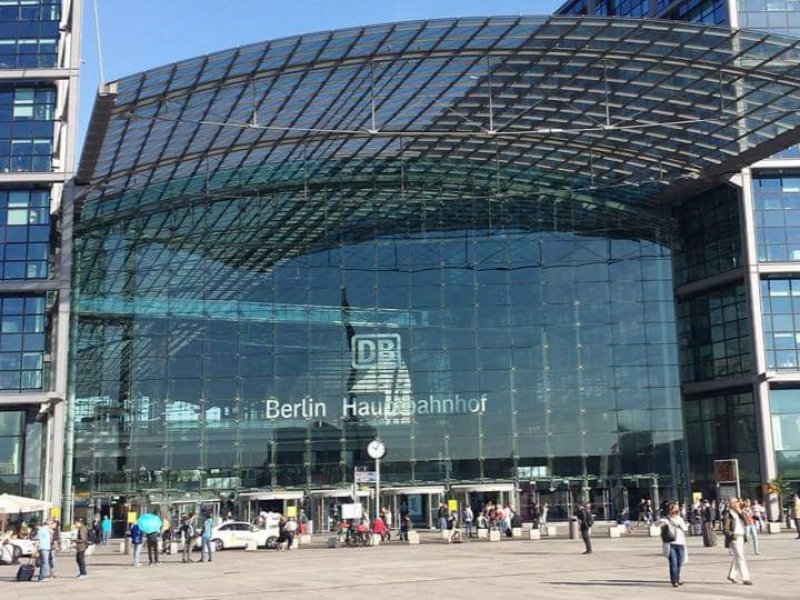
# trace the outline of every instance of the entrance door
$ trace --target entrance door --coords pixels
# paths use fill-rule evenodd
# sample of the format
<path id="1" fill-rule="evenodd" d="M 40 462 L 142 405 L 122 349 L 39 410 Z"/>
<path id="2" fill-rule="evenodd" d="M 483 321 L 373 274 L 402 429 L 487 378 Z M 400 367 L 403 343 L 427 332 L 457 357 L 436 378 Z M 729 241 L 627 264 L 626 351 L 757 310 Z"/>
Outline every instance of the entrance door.
<path id="1" fill-rule="evenodd" d="M 429 494 L 412 494 L 408 495 L 399 495 L 399 514 L 401 515 L 408 511 L 408 513 L 414 528 L 428 528 L 430 525 L 430 503 Z"/>

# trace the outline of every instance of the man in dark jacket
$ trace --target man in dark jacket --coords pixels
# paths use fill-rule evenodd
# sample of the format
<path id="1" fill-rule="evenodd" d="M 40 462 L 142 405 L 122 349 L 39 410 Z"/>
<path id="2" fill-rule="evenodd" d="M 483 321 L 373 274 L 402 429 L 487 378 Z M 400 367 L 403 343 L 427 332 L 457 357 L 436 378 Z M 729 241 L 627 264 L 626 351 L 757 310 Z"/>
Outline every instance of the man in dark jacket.
<path id="1" fill-rule="evenodd" d="M 587 502 L 580 505 L 576 515 L 580 526 L 581 536 L 585 545 L 585 550 L 583 554 L 588 554 L 592 553 L 591 534 L 591 528 L 593 524 L 593 517 L 591 513 L 591 504 Z"/>
<path id="2" fill-rule="evenodd" d="M 85 578 L 87 577 L 86 569 L 85 554 L 89 544 L 89 532 L 82 518 L 75 521 L 76 533 L 76 539 L 75 543 L 76 547 L 76 560 L 79 570 L 78 579 Z"/>

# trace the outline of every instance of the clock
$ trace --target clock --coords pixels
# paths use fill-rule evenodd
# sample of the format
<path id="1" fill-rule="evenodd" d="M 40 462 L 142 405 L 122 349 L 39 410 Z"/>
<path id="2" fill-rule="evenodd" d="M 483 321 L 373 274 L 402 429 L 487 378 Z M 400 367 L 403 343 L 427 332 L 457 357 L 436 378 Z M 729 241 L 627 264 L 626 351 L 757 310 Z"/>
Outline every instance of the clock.
<path id="1" fill-rule="evenodd" d="M 374 459 L 380 459 L 384 457 L 386 453 L 386 448 L 383 442 L 380 439 L 376 439 L 369 443 L 367 447 L 367 451 L 370 457 Z"/>

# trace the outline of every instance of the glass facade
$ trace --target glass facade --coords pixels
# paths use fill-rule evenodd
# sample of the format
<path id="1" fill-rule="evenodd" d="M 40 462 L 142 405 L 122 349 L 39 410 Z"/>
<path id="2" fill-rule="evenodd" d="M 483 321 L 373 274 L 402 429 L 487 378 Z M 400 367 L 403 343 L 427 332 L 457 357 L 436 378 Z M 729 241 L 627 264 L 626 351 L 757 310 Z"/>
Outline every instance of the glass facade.
<path id="1" fill-rule="evenodd" d="M 800 175 L 760 173 L 754 176 L 752 187 L 758 261 L 765 262 L 800 261 Z"/>
<path id="2" fill-rule="evenodd" d="M 0 255 L 0 277 L 5 280 L 46 279 L 49 273 L 50 207 L 50 192 L 46 190 L 13 190 L 0 192 Z"/>
<path id="3" fill-rule="evenodd" d="M 23 493 L 30 497 L 40 497 L 41 491 L 43 428 L 41 423 L 35 420 L 35 414 L 25 410 L 0 410 L 0 493 L 18 494 Z"/>
<path id="4" fill-rule="evenodd" d="M 734 458 L 738 460 L 742 495 L 748 497 L 760 497 L 760 471 L 758 456 L 757 424 L 752 390 L 739 390 L 719 392 L 713 395 L 687 399 L 684 404 L 691 485 L 693 490 L 702 491 L 705 497 L 716 497 L 717 492 L 714 483 L 714 460 L 722 458 Z"/>
<path id="5" fill-rule="evenodd" d="M 688 0 L 670 12 L 668 18 L 674 20 L 720 25 L 728 23 L 728 0 Z"/>
<path id="6" fill-rule="evenodd" d="M 0 390 L 41 390 L 43 386 L 45 339 L 45 298 L 42 294 L 35 296 L 0 296 Z"/>
<path id="7" fill-rule="evenodd" d="M 773 446 L 779 471 L 786 480 L 800 480 L 800 389 L 774 388 L 770 390 L 770 407 L 773 442 Z"/>
<path id="8" fill-rule="evenodd" d="M 24 87 L 17 85 L 0 86 L 0 172 L 50 171 L 52 159 L 52 142 L 54 130 L 55 89 L 47 87 L 42 88 Z"/>
<path id="9" fill-rule="evenodd" d="M 800 366 L 798 351 L 800 347 L 800 291 L 800 277 L 776 276 L 761 281 L 761 299 L 763 322 L 766 365 L 768 369 L 796 371 Z"/>
<path id="10" fill-rule="evenodd" d="M 52 68 L 57 66 L 59 30 L 59 22 L 61 10 L 61 1 L 47 0 L 1 0 L 0 5 L 0 68 L 9 69 L 42 68 Z"/>
<path id="11" fill-rule="evenodd" d="M 728 377 L 749 373 L 752 367 L 751 356 L 750 321 L 744 283 L 738 283 L 726 287 L 680 299 L 678 303 L 678 322 L 682 381 L 695 382 Z"/>
<path id="12" fill-rule="evenodd" d="M 738 5 L 740 26 L 752 29 L 767 30 L 796 37 L 800 34 L 800 1 L 796 0 L 738 0 Z"/>
<path id="13" fill-rule="evenodd" d="M 675 257 L 675 277 L 677 285 L 682 285 L 720 274 L 743 265 L 742 252 L 742 234 L 739 205 L 739 194 L 734 187 L 722 186 L 687 201 L 673 212 L 680 231 L 680 250 Z"/>
<path id="14" fill-rule="evenodd" d="M 405 189 L 402 207 L 381 192 L 356 200 L 331 196 L 318 211 L 311 239 L 280 242 L 291 230 L 293 220 L 269 228 L 278 215 L 303 214 L 301 200 L 278 196 L 245 197 L 141 216 L 114 226 L 85 225 L 77 247 L 78 281 L 76 348 L 76 479 L 79 493 L 126 494 L 142 490 L 204 490 L 221 477 L 238 488 L 333 487 L 350 483 L 368 440 L 379 434 L 390 450 L 381 468 L 386 484 L 515 479 L 518 470 L 533 467 L 544 479 L 574 479 L 621 502 L 621 489 L 639 477 L 655 478 L 674 497 L 683 484 L 684 459 L 669 243 L 645 237 L 604 237 L 581 230 L 583 220 L 577 205 L 556 218 L 555 206 L 523 198 L 488 201 L 477 198 L 444 198 Z M 234 243 L 258 232 L 260 251 L 248 244 L 237 246 L 238 266 L 221 259 Z"/>

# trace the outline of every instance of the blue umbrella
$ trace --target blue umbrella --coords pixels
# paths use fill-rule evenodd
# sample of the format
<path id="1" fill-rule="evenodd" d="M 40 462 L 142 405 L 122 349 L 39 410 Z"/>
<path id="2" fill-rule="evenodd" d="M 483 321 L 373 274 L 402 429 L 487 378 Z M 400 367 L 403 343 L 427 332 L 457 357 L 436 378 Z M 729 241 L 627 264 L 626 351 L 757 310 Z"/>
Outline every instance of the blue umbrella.
<path id="1" fill-rule="evenodd" d="M 146 534 L 160 531 L 162 524 L 161 518 L 154 514 L 146 513 L 138 517 L 137 524 L 142 532 Z"/>

